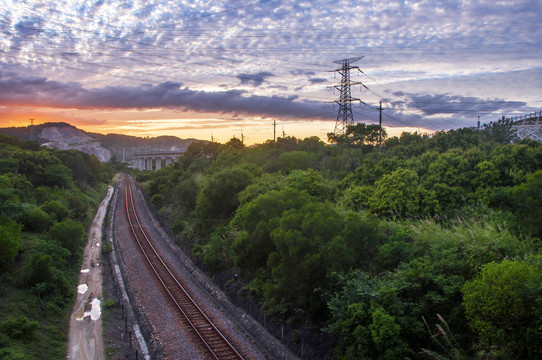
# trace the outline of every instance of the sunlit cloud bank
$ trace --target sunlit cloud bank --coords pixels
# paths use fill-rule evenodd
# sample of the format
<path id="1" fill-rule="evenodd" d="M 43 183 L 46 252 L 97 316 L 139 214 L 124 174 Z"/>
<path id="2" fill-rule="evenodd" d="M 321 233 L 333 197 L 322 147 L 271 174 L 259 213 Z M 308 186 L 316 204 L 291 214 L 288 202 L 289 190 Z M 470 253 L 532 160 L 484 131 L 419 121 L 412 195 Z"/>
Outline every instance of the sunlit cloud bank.
<path id="1" fill-rule="evenodd" d="M 320 102 L 296 101 L 297 97 L 267 96 L 251 95 L 244 91 L 234 90 L 209 92 L 198 90 L 190 90 L 179 83 L 167 82 L 156 85 L 122 86 L 110 86 L 102 88 L 86 89 L 79 83 L 65 83 L 57 81 L 51 81 L 41 77 L 26 77 L 13 74 L 0 73 L 0 104 L 15 104 L 64 108 L 101 109 L 109 108 L 116 109 L 178 108 L 186 111 L 226 113 L 249 115 L 292 117 L 304 118 L 318 116 L 313 112 L 321 112 L 328 109 Z"/>

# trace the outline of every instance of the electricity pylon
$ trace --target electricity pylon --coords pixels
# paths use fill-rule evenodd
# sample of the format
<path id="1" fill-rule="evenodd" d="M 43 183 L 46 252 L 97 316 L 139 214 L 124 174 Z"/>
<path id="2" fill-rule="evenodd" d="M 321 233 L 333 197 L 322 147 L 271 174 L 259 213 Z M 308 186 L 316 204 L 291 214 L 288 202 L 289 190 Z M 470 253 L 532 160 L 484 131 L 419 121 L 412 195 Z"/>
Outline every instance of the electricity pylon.
<path id="1" fill-rule="evenodd" d="M 366 87 L 360 82 L 354 82 L 350 80 L 350 70 L 356 69 L 362 72 L 358 66 L 350 65 L 353 63 L 361 59 L 363 57 L 356 57 L 354 58 L 344 59 L 335 61 L 333 62 L 341 65 L 341 67 L 332 71 L 337 72 L 341 75 L 341 83 L 334 85 L 335 90 L 336 88 L 340 93 L 339 99 L 333 101 L 339 105 L 338 113 L 334 131 L 335 135 L 345 135 L 348 127 L 355 124 L 354 123 L 351 101 L 359 101 L 363 103 L 360 98 L 353 98 L 351 95 L 351 85 L 360 85 Z"/>

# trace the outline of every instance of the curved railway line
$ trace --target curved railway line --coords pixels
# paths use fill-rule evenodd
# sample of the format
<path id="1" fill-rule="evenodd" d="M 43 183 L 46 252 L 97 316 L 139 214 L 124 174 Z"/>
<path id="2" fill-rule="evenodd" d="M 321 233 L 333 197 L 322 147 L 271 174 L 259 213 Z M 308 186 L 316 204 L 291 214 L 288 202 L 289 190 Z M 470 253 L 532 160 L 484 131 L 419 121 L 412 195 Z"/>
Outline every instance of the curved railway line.
<path id="1" fill-rule="evenodd" d="M 243 358 L 230 342 L 224 336 L 196 303 L 193 298 L 176 278 L 170 269 L 162 258 L 158 253 L 150 240 L 147 232 L 139 219 L 134 200 L 130 183 L 126 181 L 125 190 L 125 208 L 130 230 L 138 246 L 146 260 L 152 272 L 156 276 L 164 291 L 171 300 L 188 325 L 209 351 L 211 358 L 219 360 L 242 360 Z"/>

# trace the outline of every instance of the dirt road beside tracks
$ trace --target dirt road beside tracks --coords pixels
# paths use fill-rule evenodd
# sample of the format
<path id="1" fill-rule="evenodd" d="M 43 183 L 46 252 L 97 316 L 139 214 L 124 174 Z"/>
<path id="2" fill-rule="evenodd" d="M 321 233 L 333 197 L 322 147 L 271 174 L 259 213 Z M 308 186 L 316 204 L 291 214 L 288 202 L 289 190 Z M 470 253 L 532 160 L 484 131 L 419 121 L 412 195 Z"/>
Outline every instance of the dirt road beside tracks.
<path id="1" fill-rule="evenodd" d="M 84 252 L 76 299 L 70 320 L 69 339 L 68 345 L 67 358 L 81 360 L 100 360 L 104 359 L 104 351 L 102 335 L 101 303 L 102 299 L 102 267 L 100 263 L 102 231 L 102 225 L 107 209 L 108 205 L 113 193 L 113 187 L 109 187 L 107 194 L 101 203 L 98 209 L 88 233 L 88 240 Z"/>

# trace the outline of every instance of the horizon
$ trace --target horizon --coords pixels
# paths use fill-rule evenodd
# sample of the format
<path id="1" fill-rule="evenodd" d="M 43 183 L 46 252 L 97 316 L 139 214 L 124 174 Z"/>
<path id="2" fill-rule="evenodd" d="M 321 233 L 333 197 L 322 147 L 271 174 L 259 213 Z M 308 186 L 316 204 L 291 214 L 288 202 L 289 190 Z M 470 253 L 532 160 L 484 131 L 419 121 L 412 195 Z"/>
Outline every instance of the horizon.
<path id="1" fill-rule="evenodd" d="M 334 77 L 338 59 L 361 57 L 351 75 L 352 97 L 361 100 L 353 103 L 354 121 L 370 124 L 378 123 L 377 103 L 383 102 L 383 126 L 391 137 L 404 131 L 428 133 L 477 125 L 478 117 L 482 123 L 541 110 L 542 103 L 542 25 L 536 15 L 542 13 L 542 2 L 535 0 L 500 2 L 438 1 L 340 2 L 325 0 L 314 6 L 309 2 L 260 1 L 236 0 L 217 2 L 202 0 L 190 3 L 167 1 L 152 3 L 142 0 L 132 0 L 119 4 L 112 0 L 90 3 L 65 0 L 52 4 L 43 0 L 34 0 L 27 4 L 9 0 L 0 14 L 0 28 L 6 36 L 0 42 L 0 126 L 23 126 L 35 122 L 67 122 L 89 132 L 126 134 L 141 137 L 167 135 L 225 142 L 234 137 L 244 137 L 247 144 L 261 143 L 273 138 L 273 125 L 276 121 L 276 134 L 304 138 L 315 135 L 327 142 L 327 133 L 335 131 L 338 94 L 334 89 L 340 79 Z"/>
<path id="2" fill-rule="evenodd" d="M 31 126 L 50 125 L 67 125 L 83 131 L 87 133 L 105 135 L 120 135 L 136 137 L 142 139 L 152 139 L 162 137 L 175 137 L 180 140 L 210 141 L 212 141 L 223 144 L 233 138 L 239 138 L 235 134 L 230 138 L 222 142 L 214 140 L 196 138 L 194 137 L 179 137 L 175 135 L 164 134 L 153 136 L 143 136 L 123 134 L 116 132 L 110 132 L 104 133 L 91 131 L 64 121 L 49 121 L 46 122 L 17 126 L 2 126 L 1 128 L 13 128 L 17 129 L 28 128 Z M 393 135 L 388 135 L 387 139 L 395 136 L 400 137 L 402 132 L 417 133 L 420 135 L 432 135 L 432 133 L 422 132 L 418 131 L 418 129 L 408 129 L 402 128 L 400 133 L 395 130 Z M 245 143 L 246 146 L 259 145 L 263 144 L 268 141 L 274 140 L 271 138 L 260 142 Z M 311 135 L 304 137 L 296 137 L 298 136 L 283 134 L 287 137 L 292 137 L 298 140 L 303 140 L 306 138 L 312 137 L 317 135 Z M 322 142 L 329 144 L 328 139 L 317 136 Z M 282 134 L 277 134 L 276 139 L 283 138 Z"/>

